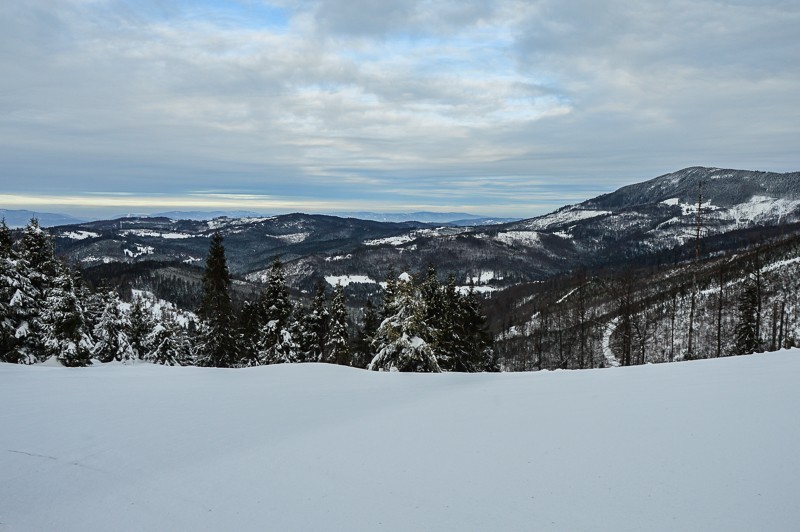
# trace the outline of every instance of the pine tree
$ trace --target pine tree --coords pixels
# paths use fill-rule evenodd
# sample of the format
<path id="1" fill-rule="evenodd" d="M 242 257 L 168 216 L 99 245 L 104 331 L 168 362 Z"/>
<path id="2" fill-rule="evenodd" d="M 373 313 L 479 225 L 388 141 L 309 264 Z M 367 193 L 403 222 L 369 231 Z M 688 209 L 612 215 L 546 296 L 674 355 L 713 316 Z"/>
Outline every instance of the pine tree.
<path id="1" fill-rule="evenodd" d="M 222 235 L 216 231 L 211 237 L 210 246 L 203 277 L 203 295 L 198 313 L 202 321 L 199 334 L 197 348 L 198 363 L 205 366 L 222 367 L 232 367 L 237 361 L 236 347 L 233 329 L 233 312 L 230 294 L 231 277 L 227 265 Z"/>
<path id="2" fill-rule="evenodd" d="M 330 307 L 330 328 L 326 345 L 327 357 L 329 361 L 341 365 L 351 365 L 352 361 L 349 348 L 348 319 L 344 298 L 342 285 L 337 283 L 332 296 Z"/>
<path id="3" fill-rule="evenodd" d="M 738 322 L 735 327 L 735 348 L 737 354 L 747 354 L 756 352 L 760 344 L 760 339 L 758 333 L 757 321 L 758 303 L 758 289 L 755 281 L 752 275 L 748 275 L 739 299 L 738 308 Z"/>
<path id="4" fill-rule="evenodd" d="M 411 276 L 405 273 L 398 278 L 392 299 L 386 309 L 388 316 L 379 327 L 373 343 L 374 349 L 377 353 L 369 365 L 369 369 L 380 371 L 437 372 L 441 371 L 432 348 L 424 338 L 431 338 L 431 332 L 424 320 L 426 312 L 424 302 L 415 288 Z"/>
<path id="5" fill-rule="evenodd" d="M 174 366 L 183 364 L 187 358 L 185 334 L 171 313 L 163 310 L 160 321 L 149 331 L 144 344 L 150 348 L 142 358 L 147 361 L 158 364 Z"/>
<path id="6" fill-rule="evenodd" d="M 312 362 L 322 362 L 326 361 L 325 354 L 325 347 L 328 337 L 329 322 L 330 316 L 325 303 L 325 286 L 321 281 L 316 284 L 315 294 L 309 310 L 305 317 L 303 327 L 303 334 L 301 344 L 301 348 L 304 354 L 304 360 Z"/>
<path id="7" fill-rule="evenodd" d="M 251 366 L 258 365 L 258 344 L 261 326 L 260 319 L 260 307 L 257 301 L 248 301 L 244 301 L 240 317 L 239 342 L 242 356 L 241 364 L 245 366 Z"/>
<path id="8" fill-rule="evenodd" d="M 153 330 L 157 325 L 156 320 L 149 309 L 145 305 L 143 298 L 137 296 L 132 303 L 129 317 L 130 327 L 129 340 L 135 354 L 135 358 L 144 359 L 151 349 L 149 342 L 149 338 Z"/>
<path id="9" fill-rule="evenodd" d="M 45 356 L 55 356 L 64 366 L 88 366 L 91 362 L 91 356 L 94 346 L 93 342 L 88 332 L 83 310 L 74 288 L 74 280 L 70 272 L 65 271 L 61 274 L 48 291 L 41 317 L 43 342 L 45 350 Z"/>
<path id="10" fill-rule="evenodd" d="M 263 291 L 260 303 L 263 324 L 258 345 L 259 359 L 266 364 L 297 362 L 300 355 L 300 347 L 295 336 L 300 332 L 299 322 L 290 323 L 292 309 L 281 261 L 276 257 L 271 268 L 268 278 L 267 285 Z"/>
<path id="11" fill-rule="evenodd" d="M 42 356 L 40 337 L 35 329 L 36 318 L 40 311 L 41 292 L 32 285 L 27 261 L 16 253 L 12 246 L 10 232 L 3 222 L 0 226 L 0 361 L 16 363 L 34 363 Z"/>
<path id="12" fill-rule="evenodd" d="M 358 333 L 355 344 L 355 351 L 353 357 L 353 367 L 366 368 L 369 364 L 373 357 L 372 352 L 372 344 L 379 325 L 377 312 L 372 302 L 368 300 L 365 305 L 363 323 Z"/>
<path id="13" fill-rule="evenodd" d="M 102 362 L 109 362 L 114 360 L 126 362 L 135 360 L 136 355 L 129 341 L 129 334 L 131 325 L 127 315 L 121 310 L 121 302 L 117 293 L 109 290 L 104 297 L 106 302 L 103 314 L 94 329 L 96 343 L 92 354 Z"/>
<path id="14" fill-rule="evenodd" d="M 459 370 L 473 372 L 494 372 L 499 371 L 499 367 L 497 355 L 494 349 L 492 337 L 488 330 L 485 317 L 482 312 L 481 304 L 477 294 L 471 286 L 467 294 L 462 296 L 459 315 L 461 320 L 459 325 L 461 342 L 460 353 L 462 357 L 459 364 Z"/>

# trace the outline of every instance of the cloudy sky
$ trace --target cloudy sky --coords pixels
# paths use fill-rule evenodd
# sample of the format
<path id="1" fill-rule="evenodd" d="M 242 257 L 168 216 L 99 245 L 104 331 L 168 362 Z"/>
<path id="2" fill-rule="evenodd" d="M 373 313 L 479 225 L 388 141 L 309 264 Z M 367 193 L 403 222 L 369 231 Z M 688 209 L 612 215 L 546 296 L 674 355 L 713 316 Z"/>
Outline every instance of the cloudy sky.
<path id="1" fill-rule="evenodd" d="M 510 216 L 533 216 L 641 180 L 693 165 L 776 171 L 800 171 L 800 4 L 795 0 L 618 0 L 434 0 L 198 0 L 27 0 L 0 2 L 0 207 L 70 212 L 142 212 L 173 209 L 246 209 L 266 212 L 360 210 L 387 211 L 434 210 Z"/>

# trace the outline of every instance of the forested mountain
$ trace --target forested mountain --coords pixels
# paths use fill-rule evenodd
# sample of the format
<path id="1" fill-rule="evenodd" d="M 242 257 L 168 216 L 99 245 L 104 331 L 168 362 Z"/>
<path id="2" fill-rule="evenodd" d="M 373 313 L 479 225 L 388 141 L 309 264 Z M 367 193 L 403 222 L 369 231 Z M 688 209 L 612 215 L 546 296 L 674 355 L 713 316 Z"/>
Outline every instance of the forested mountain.
<path id="1" fill-rule="evenodd" d="M 35 223 L 14 235 L 6 230 L 3 289 L 6 359 L 34 362 L 66 345 L 75 365 L 87 362 L 89 354 L 100 360 L 150 359 L 168 362 L 231 366 L 303 361 L 326 361 L 385 369 L 450 370 L 576 368 L 669 361 L 772 349 L 795 344 L 800 336 L 800 286 L 800 173 L 777 174 L 690 167 L 535 218 L 499 225 L 473 227 L 433 226 L 417 222 L 391 223 L 305 214 L 205 221 L 158 218 L 127 218 L 57 227 L 52 231 L 56 254 L 81 270 L 82 276 L 54 259 L 49 235 Z M 133 293 L 148 294 L 200 315 L 160 324 L 157 332 L 119 334 L 136 305 Z M 214 313 L 208 311 L 208 267 L 214 253 L 231 277 L 218 284 Z M 79 319 L 64 320 L 70 308 Z M 138 340 L 119 343 L 131 334 Z"/>

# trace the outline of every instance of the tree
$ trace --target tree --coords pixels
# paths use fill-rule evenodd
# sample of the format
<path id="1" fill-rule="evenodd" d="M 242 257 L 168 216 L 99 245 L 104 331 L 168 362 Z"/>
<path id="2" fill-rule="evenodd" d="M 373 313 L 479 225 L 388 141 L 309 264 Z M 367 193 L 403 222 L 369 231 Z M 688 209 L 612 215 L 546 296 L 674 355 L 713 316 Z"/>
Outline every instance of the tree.
<path id="1" fill-rule="evenodd" d="M 150 311 L 145 305 L 142 297 L 135 297 L 131 305 L 129 319 L 130 323 L 129 340 L 135 354 L 136 358 L 144 359 L 146 355 L 150 352 L 151 346 L 149 343 L 150 336 L 153 330 L 157 325 L 156 321 Z M 162 313 L 162 322 L 164 317 Z"/>
<path id="2" fill-rule="evenodd" d="M 321 281 L 316 284 L 315 294 L 310 307 L 304 318 L 301 346 L 305 360 L 313 362 L 321 362 L 326 361 L 325 348 L 328 337 L 330 315 L 326 306 L 325 287 Z"/>
<path id="3" fill-rule="evenodd" d="M 341 365 L 350 365 L 352 361 L 349 347 L 348 320 L 347 311 L 345 305 L 342 285 L 337 283 L 332 296 L 329 313 L 330 315 L 330 327 L 326 344 L 327 358 L 332 362 Z"/>
<path id="4" fill-rule="evenodd" d="M 373 341 L 373 347 L 377 353 L 369 365 L 369 369 L 379 371 L 424 372 L 437 372 L 441 371 L 434 353 L 430 345 L 424 338 L 431 338 L 431 332 L 424 320 L 426 311 L 423 300 L 414 286 L 412 277 L 405 272 L 398 278 L 392 299 L 386 309 L 388 316 L 380 325 Z"/>
<path id="5" fill-rule="evenodd" d="M 757 351 L 761 342 L 758 331 L 758 288 L 757 283 L 752 273 L 745 280 L 744 286 L 739 298 L 738 307 L 738 321 L 735 327 L 735 349 L 737 354 L 746 354 L 753 353 Z"/>
<path id="6" fill-rule="evenodd" d="M 40 309 L 41 292 L 34 287 L 31 280 L 27 261 L 18 255 L 6 241 L 11 235 L 4 235 L 8 230 L 4 223 L 0 229 L 0 361 L 16 363 L 35 363 L 42 354 L 41 337 L 37 321 Z"/>
<path id="7" fill-rule="evenodd" d="M 94 346 L 93 342 L 88 332 L 83 310 L 74 289 L 74 281 L 70 272 L 63 272 L 48 291 L 41 318 L 45 356 L 55 356 L 64 366 L 88 366 L 91 362 L 91 356 Z"/>
<path id="8" fill-rule="evenodd" d="M 102 362 L 119 361 L 131 361 L 135 359 L 136 355 L 129 341 L 130 323 L 128 316 L 121 310 L 121 302 L 118 295 L 115 291 L 108 291 L 104 297 L 106 302 L 103 314 L 94 329 L 94 334 L 96 341 L 92 354 Z"/>
<path id="9" fill-rule="evenodd" d="M 258 355 L 261 363 L 269 364 L 297 362 L 300 355 L 300 347 L 297 342 L 300 332 L 300 324 L 295 320 L 290 320 L 292 313 L 292 306 L 289 296 L 281 261 L 276 257 L 269 273 L 267 285 L 262 293 L 260 304 L 262 326 L 258 346 Z"/>
<path id="10" fill-rule="evenodd" d="M 499 371 L 498 359 L 493 346 L 493 341 L 486 324 L 486 317 L 482 314 L 481 304 L 477 294 L 471 286 L 469 291 L 461 297 L 460 328 L 461 347 L 460 351 L 460 359 L 456 369 L 469 372 L 494 372 Z"/>
<path id="11" fill-rule="evenodd" d="M 353 367 L 366 368 L 372 359 L 372 343 L 378 328 L 379 324 L 376 308 L 370 300 L 367 300 L 364 310 L 364 316 L 362 325 L 358 333 L 355 343 L 355 348 L 353 356 Z"/>
<path id="12" fill-rule="evenodd" d="M 184 364 L 191 355 L 187 351 L 187 342 L 186 333 L 180 326 L 171 312 L 163 311 L 160 321 L 152 329 L 147 336 L 145 345 L 149 346 L 149 350 L 142 358 L 153 363 L 172 366 Z"/>
<path id="13" fill-rule="evenodd" d="M 203 295 L 198 313 L 202 321 L 198 342 L 198 363 L 201 365 L 219 367 L 232 367 L 237 361 L 235 340 L 233 334 L 233 312 L 230 294 L 231 277 L 227 265 L 222 235 L 216 231 L 211 238 L 209 251 L 202 281 L 203 287 Z"/>

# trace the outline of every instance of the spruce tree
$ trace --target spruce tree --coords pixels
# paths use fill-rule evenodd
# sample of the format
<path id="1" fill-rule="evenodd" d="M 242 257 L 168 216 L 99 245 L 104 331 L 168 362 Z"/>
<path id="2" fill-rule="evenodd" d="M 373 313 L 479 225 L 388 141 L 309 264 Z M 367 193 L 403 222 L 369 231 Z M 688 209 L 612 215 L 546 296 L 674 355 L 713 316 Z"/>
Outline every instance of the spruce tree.
<path id="1" fill-rule="evenodd" d="M 157 321 L 153 316 L 150 310 L 146 305 L 142 297 L 136 297 L 132 302 L 129 316 L 130 326 L 129 340 L 135 354 L 136 358 L 144 359 L 146 355 L 150 352 L 149 338 L 153 330 L 157 325 Z"/>
<path id="2" fill-rule="evenodd" d="M 0 226 L 0 361 L 16 363 L 34 363 L 39 359 L 41 347 L 40 337 L 34 328 L 40 309 L 41 292 L 32 285 L 27 261 L 16 253 L 12 246 L 10 232 L 3 222 Z"/>
<path id="3" fill-rule="evenodd" d="M 300 347 L 297 342 L 300 327 L 296 321 L 290 322 L 292 311 L 292 305 L 289 296 L 281 261 L 276 257 L 271 268 L 267 281 L 267 285 L 262 293 L 260 304 L 262 315 L 262 325 L 258 347 L 259 358 L 262 363 L 267 364 L 297 362 L 300 354 Z"/>
<path id="4" fill-rule="evenodd" d="M 202 320 L 197 342 L 198 360 L 199 365 L 218 367 L 232 367 L 237 361 L 237 357 L 233 326 L 233 312 L 230 294 L 231 278 L 227 265 L 222 235 L 216 231 L 211 237 L 209 251 L 202 281 L 203 293 L 198 315 Z"/>
<path id="5" fill-rule="evenodd" d="M 174 366 L 183 364 L 187 358 L 185 334 L 175 319 L 171 312 L 164 310 L 159 321 L 150 331 L 147 336 L 144 345 L 149 346 L 149 349 L 142 358 L 147 361 L 157 364 Z"/>
<path id="6" fill-rule="evenodd" d="M 461 346 L 459 350 L 460 358 L 457 370 L 471 372 L 494 372 L 499 371 L 498 358 L 493 345 L 493 340 L 486 323 L 486 318 L 482 312 L 481 303 L 477 294 L 471 284 L 469 291 L 460 297 L 460 307 L 459 316 L 460 322 L 458 327 Z"/>
<path id="7" fill-rule="evenodd" d="M 369 300 L 367 300 L 364 310 L 363 324 L 359 330 L 357 335 L 353 357 L 353 367 L 366 368 L 372 359 L 372 344 L 379 325 L 377 312 L 373 303 Z"/>
<path id="8" fill-rule="evenodd" d="M 304 320 L 301 347 L 304 353 L 304 360 L 312 362 L 322 362 L 326 361 L 325 352 L 325 348 L 328 337 L 329 322 L 330 316 L 326 305 L 325 288 L 324 284 L 320 281 L 316 285 L 314 298 Z"/>
<path id="9" fill-rule="evenodd" d="M 114 291 L 110 291 L 105 294 L 105 306 L 103 314 L 94 328 L 95 346 L 93 350 L 93 355 L 102 362 L 120 361 L 127 362 L 135 360 L 136 355 L 129 341 L 130 323 L 128 316 L 123 312 L 118 294 Z"/>
<path id="10" fill-rule="evenodd" d="M 349 348 L 348 319 L 344 298 L 343 287 L 337 283 L 332 296 L 329 313 L 330 313 L 330 328 L 326 345 L 327 357 L 330 362 L 342 365 L 351 365 L 352 362 Z"/>
<path id="11" fill-rule="evenodd" d="M 735 345 L 736 353 L 742 355 L 756 352 L 759 348 L 760 340 L 758 333 L 757 321 L 758 303 L 758 289 L 755 281 L 752 275 L 748 275 L 745 281 L 743 289 L 740 295 L 738 306 L 738 321 L 734 329 L 735 339 Z"/>
<path id="12" fill-rule="evenodd" d="M 394 295 L 385 310 L 388 316 L 380 325 L 373 341 L 373 348 L 377 353 L 369 365 L 369 369 L 379 371 L 428 372 L 437 372 L 441 371 L 432 348 L 424 338 L 431 338 L 431 332 L 424 320 L 426 313 L 425 304 L 414 284 L 411 276 L 404 272 L 394 286 Z"/>
<path id="13" fill-rule="evenodd" d="M 83 310 L 74 288 L 74 280 L 70 272 L 65 271 L 56 280 L 48 291 L 41 317 L 43 341 L 46 357 L 55 356 L 64 366 L 86 366 L 90 364 L 94 344 L 88 332 Z"/>

